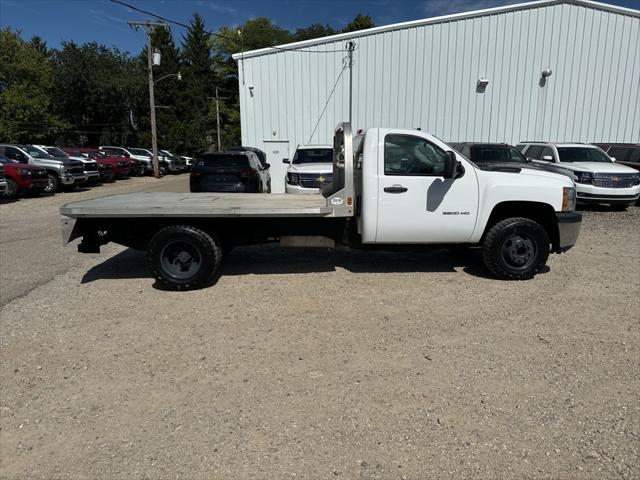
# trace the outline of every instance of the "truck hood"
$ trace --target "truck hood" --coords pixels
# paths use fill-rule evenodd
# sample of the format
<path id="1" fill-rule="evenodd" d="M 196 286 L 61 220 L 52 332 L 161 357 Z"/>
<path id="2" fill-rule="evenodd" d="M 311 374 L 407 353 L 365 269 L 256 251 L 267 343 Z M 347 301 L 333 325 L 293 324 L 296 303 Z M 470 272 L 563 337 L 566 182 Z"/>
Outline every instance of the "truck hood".
<path id="1" fill-rule="evenodd" d="M 538 168 L 534 166 L 531 168 L 524 164 L 512 164 L 502 164 L 504 169 L 498 167 L 499 164 L 494 164 L 494 168 L 487 168 L 479 169 L 485 174 L 491 176 L 516 175 L 521 176 L 534 177 L 556 181 L 560 181 L 568 186 L 573 186 L 574 184 L 573 180 L 566 174 L 557 173 Z"/>
<path id="2" fill-rule="evenodd" d="M 569 170 L 576 171 L 583 171 L 595 173 L 635 173 L 636 171 L 630 167 L 614 163 L 596 162 L 568 162 L 562 163 L 561 161 L 558 165 Z"/>
<path id="3" fill-rule="evenodd" d="M 35 160 L 38 162 L 38 166 L 50 166 L 56 168 L 60 167 L 62 165 L 68 166 L 68 160 L 49 158 L 39 158 Z"/>
<path id="4" fill-rule="evenodd" d="M 305 163 L 303 164 L 291 164 L 287 169 L 288 172 L 303 173 L 333 173 L 333 163 Z"/>

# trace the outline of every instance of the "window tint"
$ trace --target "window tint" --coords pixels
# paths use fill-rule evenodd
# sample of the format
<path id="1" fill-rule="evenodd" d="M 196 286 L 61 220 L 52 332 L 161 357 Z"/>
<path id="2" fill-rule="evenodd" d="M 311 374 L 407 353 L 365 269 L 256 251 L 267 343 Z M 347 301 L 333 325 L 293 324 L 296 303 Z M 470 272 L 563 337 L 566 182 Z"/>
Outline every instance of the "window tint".
<path id="1" fill-rule="evenodd" d="M 475 147 L 473 150 L 473 158 L 474 162 L 478 163 L 497 162 L 506 162 L 510 161 L 511 157 L 510 153 L 507 148 L 501 147 L 484 146 L 482 147 Z"/>
<path id="2" fill-rule="evenodd" d="M 611 163 L 611 160 L 599 148 L 577 147 L 560 147 L 558 150 L 559 157 L 561 162 L 592 162 Z"/>
<path id="3" fill-rule="evenodd" d="M 354 137 L 353 142 L 354 167 L 354 168 L 361 169 L 362 167 L 362 163 L 364 144 L 364 134 L 361 134 Z"/>
<path id="4" fill-rule="evenodd" d="M 637 148 L 632 148 L 632 150 L 629 158 L 628 161 L 633 162 L 640 163 L 640 147 L 635 147 Z"/>
<path id="5" fill-rule="evenodd" d="M 526 162 L 526 159 L 518 149 L 514 147 L 509 147 L 510 157 L 511 155 L 511 160 L 517 162 Z"/>
<path id="6" fill-rule="evenodd" d="M 205 164 L 209 166 L 230 167 L 250 167 L 248 156 L 244 155 L 236 154 L 203 154 L 200 158 Z"/>
<path id="7" fill-rule="evenodd" d="M 330 148 L 320 148 L 316 149 L 299 149 L 295 152 L 292 164 L 315 163 L 331 163 L 333 160 L 333 150 Z"/>
<path id="8" fill-rule="evenodd" d="M 544 147 L 541 152 L 540 155 L 539 159 L 544 161 L 543 157 L 548 156 L 549 156 L 553 159 L 554 158 L 553 151 L 550 147 Z"/>
<path id="9" fill-rule="evenodd" d="M 28 159 L 27 158 L 21 151 L 14 147 L 5 147 L 5 155 L 9 158 L 17 161 L 23 163 L 27 163 Z"/>
<path id="10" fill-rule="evenodd" d="M 526 146 L 527 145 L 521 144 L 517 144 L 516 147 L 520 152 L 524 152 L 523 151 Z"/>
<path id="11" fill-rule="evenodd" d="M 541 153 L 543 149 L 543 146 L 531 145 L 526 152 L 526 157 L 528 158 L 535 159 L 537 160 L 541 158 Z"/>
<path id="12" fill-rule="evenodd" d="M 630 149 L 626 147 L 613 147 L 608 150 L 608 155 L 615 158 L 620 161 L 625 161 L 627 156 L 631 153 L 631 149 Z"/>
<path id="13" fill-rule="evenodd" d="M 400 135 L 390 134 L 385 137 L 385 150 L 384 165 L 385 175 L 403 175 L 407 176 L 436 175 L 442 175 L 444 171 L 445 153 L 442 149 L 430 143 L 426 139 L 407 135 Z"/>

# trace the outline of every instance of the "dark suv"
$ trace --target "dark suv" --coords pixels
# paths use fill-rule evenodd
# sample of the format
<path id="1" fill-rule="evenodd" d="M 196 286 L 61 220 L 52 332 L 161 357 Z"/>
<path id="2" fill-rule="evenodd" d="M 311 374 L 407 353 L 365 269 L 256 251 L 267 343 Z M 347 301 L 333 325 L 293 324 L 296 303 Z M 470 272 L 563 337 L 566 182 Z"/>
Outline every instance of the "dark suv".
<path id="1" fill-rule="evenodd" d="M 242 152 L 208 153 L 200 155 L 191 170 L 190 177 L 190 192 L 241 192 L 264 193 L 270 192 L 270 185 L 269 164 L 262 164 L 259 158 L 254 152 L 246 151 Z"/>
<path id="2" fill-rule="evenodd" d="M 640 170 L 640 144 L 622 143 L 613 143 L 607 144 L 597 143 L 599 144 L 594 144 L 603 150 L 610 157 L 615 160 L 615 162 L 631 167 L 637 170 Z"/>

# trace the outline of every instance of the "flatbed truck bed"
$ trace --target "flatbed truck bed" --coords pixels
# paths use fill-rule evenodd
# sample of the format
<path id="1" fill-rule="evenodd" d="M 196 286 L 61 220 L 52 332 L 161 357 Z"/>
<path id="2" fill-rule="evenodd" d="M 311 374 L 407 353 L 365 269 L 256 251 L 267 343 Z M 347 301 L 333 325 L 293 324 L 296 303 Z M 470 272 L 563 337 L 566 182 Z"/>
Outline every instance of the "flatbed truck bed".
<path id="1" fill-rule="evenodd" d="M 162 192 L 141 192 L 110 196 L 66 204 L 61 209 L 61 215 L 70 218 L 149 218 L 172 217 L 206 218 L 229 217 L 323 217 L 332 215 L 333 208 L 327 206 L 327 201 L 322 195 L 252 194 L 222 193 L 184 193 Z"/>

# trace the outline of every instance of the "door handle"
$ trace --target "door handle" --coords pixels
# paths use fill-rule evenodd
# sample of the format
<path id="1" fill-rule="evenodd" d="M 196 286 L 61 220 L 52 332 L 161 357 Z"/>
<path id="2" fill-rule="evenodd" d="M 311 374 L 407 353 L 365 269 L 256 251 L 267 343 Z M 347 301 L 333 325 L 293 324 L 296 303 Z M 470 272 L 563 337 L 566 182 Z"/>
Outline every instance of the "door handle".
<path id="1" fill-rule="evenodd" d="M 397 194 L 398 193 L 403 193 L 408 191 L 408 188 L 404 187 L 400 185 L 393 185 L 390 187 L 386 187 L 385 186 L 384 191 L 388 193 L 393 193 Z"/>

